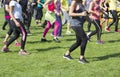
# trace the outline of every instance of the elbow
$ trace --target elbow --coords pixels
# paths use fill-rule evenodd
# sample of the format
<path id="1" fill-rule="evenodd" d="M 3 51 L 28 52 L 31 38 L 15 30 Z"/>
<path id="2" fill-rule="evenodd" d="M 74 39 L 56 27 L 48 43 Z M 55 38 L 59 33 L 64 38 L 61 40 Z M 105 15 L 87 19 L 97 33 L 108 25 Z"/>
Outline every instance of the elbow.
<path id="1" fill-rule="evenodd" d="M 93 12 L 91 11 L 93 10 L 88 10 L 89 13 Z"/>

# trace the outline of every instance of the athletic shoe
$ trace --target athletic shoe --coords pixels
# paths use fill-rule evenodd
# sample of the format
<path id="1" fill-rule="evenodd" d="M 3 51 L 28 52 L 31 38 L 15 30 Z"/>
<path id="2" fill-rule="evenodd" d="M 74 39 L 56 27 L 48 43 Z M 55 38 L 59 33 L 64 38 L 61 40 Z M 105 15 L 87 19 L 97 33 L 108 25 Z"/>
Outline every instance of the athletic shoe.
<path id="1" fill-rule="evenodd" d="M 79 62 L 83 64 L 88 63 L 90 63 L 84 58 L 80 59 L 79 57 L 78 63 Z"/>
<path id="2" fill-rule="evenodd" d="M 109 27 L 108 29 L 106 26 L 105 31 L 110 32 L 111 31 Z"/>
<path id="3" fill-rule="evenodd" d="M 19 55 L 29 55 L 31 53 L 29 53 L 24 50 L 20 51 L 19 50 Z"/>
<path id="4" fill-rule="evenodd" d="M 41 42 L 46 42 L 47 40 L 45 38 L 41 38 Z"/>
<path id="5" fill-rule="evenodd" d="M 99 41 L 98 39 L 97 44 L 104 44 L 104 42 L 100 40 Z"/>
<path id="6" fill-rule="evenodd" d="M 28 35 L 33 35 L 30 33 L 30 32 L 26 34 Z"/>
<path id="7" fill-rule="evenodd" d="M 120 33 L 120 30 L 119 30 L 114 31 Z"/>
<path id="8" fill-rule="evenodd" d="M 14 46 L 21 46 L 21 43 L 19 42 L 14 44 L 16 45 Z"/>
<path id="9" fill-rule="evenodd" d="M 10 52 L 9 48 L 2 48 L 1 52 Z"/>
<path id="10" fill-rule="evenodd" d="M 88 32 L 87 35 L 88 42 L 92 41 L 90 40 L 90 36 L 88 36 L 92 33 L 90 32 Z"/>
<path id="11" fill-rule="evenodd" d="M 64 54 L 63 58 L 64 58 L 68 60 L 72 60 L 73 59 L 70 55 L 66 55 Z"/>
<path id="12" fill-rule="evenodd" d="M 59 43 L 61 41 L 57 38 L 52 40 L 54 40 L 54 41 Z"/>

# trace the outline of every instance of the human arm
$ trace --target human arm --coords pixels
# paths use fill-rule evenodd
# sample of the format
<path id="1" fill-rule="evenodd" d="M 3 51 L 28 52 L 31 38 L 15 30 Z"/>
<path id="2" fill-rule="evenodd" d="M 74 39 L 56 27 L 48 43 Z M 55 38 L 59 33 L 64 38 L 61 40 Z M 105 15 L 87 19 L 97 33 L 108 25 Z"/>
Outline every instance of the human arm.
<path id="1" fill-rule="evenodd" d="M 53 0 L 46 0 L 46 1 L 43 5 L 43 6 L 47 11 L 48 7 L 47 9 L 48 4 Z"/>
<path id="2" fill-rule="evenodd" d="M 94 3 L 92 2 L 91 1 L 89 9 L 89 13 L 97 14 L 96 13 L 96 12 L 91 9 L 94 7 Z"/>

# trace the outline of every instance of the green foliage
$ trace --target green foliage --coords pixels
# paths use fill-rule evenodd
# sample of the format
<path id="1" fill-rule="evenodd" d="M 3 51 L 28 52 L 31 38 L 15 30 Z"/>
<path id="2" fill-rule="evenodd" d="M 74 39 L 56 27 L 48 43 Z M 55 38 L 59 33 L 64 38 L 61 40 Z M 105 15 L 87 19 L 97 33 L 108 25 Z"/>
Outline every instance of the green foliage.
<path id="1" fill-rule="evenodd" d="M 15 47 L 13 42 L 10 46 L 10 50 L 13 52 L 5 53 L 0 52 L 0 77 L 119 77 L 120 73 L 120 33 L 110 32 L 111 33 L 105 32 L 104 31 L 104 27 L 103 30 L 102 38 L 105 43 L 106 44 L 100 45 L 96 44 L 96 35 L 95 35 L 91 38 L 92 42 L 88 42 L 88 44 L 86 50 L 86 55 L 85 53 L 86 59 L 91 63 L 85 64 L 78 63 L 79 54 L 80 52 L 80 48 L 78 48 L 73 52 L 71 56 L 74 58 L 73 60 L 69 61 L 63 58 L 63 55 L 68 48 L 75 42 L 75 37 L 74 33 L 71 28 L 72 34 L 73 35 L 67 35 L 65 34 L 66 30 L 66 26 L 67 25 L 63 26 L 63 33 L 62 33 L 64 37 L 59 39 L 61 40 L 61 43 L 55 43 L 52 36 L 50 36 L 52 29 L 51 29 L 47 35 L 47 40 L 48 38 L 49 42 L 40 42 L 41 36 L 42 38 L 42 33 L 44 29 L 40 27 L 35 24 L 34 20 L 32 20 L 31 31 L 32 35 L 27 37 L 26 50 L 33 54 L 26 56 L 22 56 L 18 55 L 18 50 L 19 52 L 20 47 Z M 0 50 L 3 46 L 2 42 L 8 29 L 8 26 L 6 31 L 0 31 Z M 0 18 L 1 16 L 0 23 L 1 27 L 4 21 L 3 9 L 0 9 Z M 85 31 L 87 26 L 87 24 L 86 22 L 85 25 Z M 111 28 L 114 29 L 114 26 Z M 93 29 L 94 29 L 93 25 L 92 28 Z"/>

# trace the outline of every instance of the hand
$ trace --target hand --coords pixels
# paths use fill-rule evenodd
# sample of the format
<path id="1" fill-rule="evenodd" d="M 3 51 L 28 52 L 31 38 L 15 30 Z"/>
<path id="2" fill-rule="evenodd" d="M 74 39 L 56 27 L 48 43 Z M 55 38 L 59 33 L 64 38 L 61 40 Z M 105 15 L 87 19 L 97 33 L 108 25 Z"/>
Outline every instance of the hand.
<path id="1" fill-rule="evenodd" d="M 83 13 L 82 11 L 82 16 L 86 16 L 87 14 L 87 12 L 85 10 Z"/>
<path id="2" fill-rule="evenodd" d="M 98 16 L 100 16 L 100 12 L 98 12 L 94 13 Z"/>
<path id="3" fill-rule="evenodd" d="M 21 26 L 19 22 L 17 20 L 15 23 L 17 27 L 20 27 Z"/>

